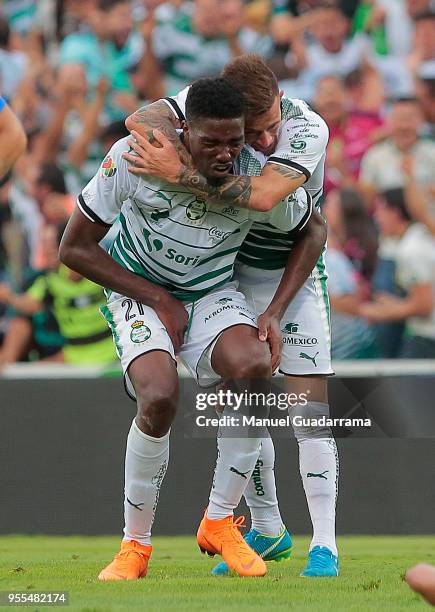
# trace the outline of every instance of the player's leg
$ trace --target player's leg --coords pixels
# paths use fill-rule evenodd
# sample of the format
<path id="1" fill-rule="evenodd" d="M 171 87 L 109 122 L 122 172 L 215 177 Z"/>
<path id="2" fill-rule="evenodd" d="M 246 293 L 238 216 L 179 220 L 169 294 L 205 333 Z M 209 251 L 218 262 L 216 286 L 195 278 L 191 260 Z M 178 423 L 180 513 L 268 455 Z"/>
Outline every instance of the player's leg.
<path id="1" fill-rule="evenodd" d="M 247 436 L 238 438 L 230 426 L 220 428 L 219 443 L 219 454 L 215 474 L 214 485 L 211 491 L 208 512 L 209 518 L 220 519 L 232 514 L 239 503 L 248 482 L 257 462 L 261 446 L 261 439 L 256 434 L 255 427 L 249 432 L 240 427 L 240 433 Z M 238 392 L 268 392 L 271 373 L 270 355 L 268 345 L 258 342 L 258 334 L 255 328 L 244 325 L 238 325 L 223 332 L 212 353 L 212 367 Z M 225 407 L 224 414 L 229 413 L 230 407 Z M 243 414 L 243 406 L 239 412 Z"/>
<path id="2" fill-rule="evenodd" d="M 245 490 L 244 496 L 251 515 L 251 529 L 254 533 L 255 543 L 251 543 L 257 552 L 261 552 L 267 541 L 268 547 L 273 549 L 270 554 L 263 557 L 267 560 L 289 556 L 292 544 L 290 535 L 283 524 L 279 508 L 276 489 L 274 469 L 275 459 L 275 452 L 272 438 L 268 436 L 263 439 L 257 465 Z M 281 278 L 282 271 L 262 270 L 240 265 L 236 269 L 236 277 L 240 283 L 239 288 L 245 296 L 249 305 L 254 309 L 257 315 L 265 311 L 273 296 Z M 264 541 L 256 535 L 265 536 Z M 252 533 L 247 534 L 251 540 Z M 215 573 L 224 573 L 219 570 Z"/>
<path id="3" fill-rule="evenodd" d="M 99 580 L 120 580 L 141 578 L 146 575 L 148 562 L 152 549 L 150 537 L 161 485 L 166 472 L 169 458 L 169 430 L 175 414 L 178 391 L 178 379 L 171 341 L 157 316 L 151 308 L 123 299 L 110 304 L 105 313 L 113 334 L 125 375 L 126 390 L 137 403 L 137 413 L 131 425 L 127 440 L 125 466 L 124 512 L 125 519 L 124 536 L 120 551 L 113 560 L 99 575 Z"/>
<path id="4" fill-rule="evenodd" d="M 161 351 L 153 351 L 137 358 L 128 369 L 128 374 L 135 390 L 137 401 L 137 414 L 131 425 L 127 440 L 125 464 L 125 495 L 124 508 L 125 518 L 124 541 L 133 540 L 143 545 L 151 545 L 151 530 L 161 485 L 166 472 L 169 459 L 169 430 L 175 416 L 178 393 L 178 378 L 174 361 L 168 353 Z"/>
<path id="5" fill-rule="evenodd" d="M 338 575 L 337 549 L 335 535 L 335 514 L 339 472 L 338 453 L 335 441 L 329 427 L 317 426 L 293 427 L 299 450 L 299 467 L 313 528 L 313 535 L 309 549 L 309 562 L 302 575 L 311 577 L 329 575 Z M 309 397 L 307 405 L 296 405 L 288 411 L 293 418 L 297 415 L 304 418 L 318 420 L 322 417 L 329 418 L 330 414 L 327 393 L 327 379 L 323 376 L 316 377 L 286 376 L 285 379 L 287 392 Z"/>
<path id="6" fill-rule="evenodd" d="M 251 527 L 245 536 L 245 540 L 254 551 L 266 561 L 280 561 L 291 557 L 292 540 L 288 531 L 283 524 L 278 505 L 276 490 L 274 469 L 275 457 L 275 450 L 271 436 L 267 436 L 262 439 L 259 457 L 246 487 L 244 494 L 245 499 L 251 513 Z M 212 571 L 212 575 L 225 575 L 229 573 L 228 565 L 223 561 L 214 567 Z"/>
<path id="7" fill-rule="evenodd" d="M 191 371 L 196 372 L 202 384 L 212 384 L 224 379 L 229 388 L 240 394 L 265 391 L 265 384 L 269 390 L 271 371 L 270 353 L 268 346 L 258 341 L 255 314 L 249 309 L 243 296 L 230 285 L 198 301 L 195 305 L 189 336 L 181 356 Z M 233 428 L 229 427 L 221 431 L 219 442 L 219 453 L 209 505 L 198 531 L 198 542 L 202 551 L 221 554 L 231 570 L 235 570 L 239 575 L 252 576 L 264 575 L 266 568 L 265 564 L 244 541 L 233 519 L 233 510 L 238 504 L 258 458 L 263 432 L 261 428 Z M 246 406 L 242 406 L 237 414 L 246 413 Z"/>
<path id="8" fill-rule="evenodd" d="M 288 393 L 307 394 L 308 402 L 304 405 L 295 406 L 290 412 L 293 417 L 298 412 L 301 416 L 316 418 L 329 416 L 329 407 L 327 391 L 327 376 L 333 373 L 331 366 L 330 349 L 329 304 L 323 263 L 320 259 L 318 264 L 310 277 L 289 306 L 282 320 L 283 346 L 280 370 L 286 377 L 286 389 Z M 295 435 L 298 443 L 300 471 L 313 527 L 313 538 L 310 545 L 308 564 L 302 574 L 304 576 L 336 576 L 338 572 L 337 549 L 335 539 L 335 515 L 339 470 L 337 447 L 329 428 L 295 428 Z"/>

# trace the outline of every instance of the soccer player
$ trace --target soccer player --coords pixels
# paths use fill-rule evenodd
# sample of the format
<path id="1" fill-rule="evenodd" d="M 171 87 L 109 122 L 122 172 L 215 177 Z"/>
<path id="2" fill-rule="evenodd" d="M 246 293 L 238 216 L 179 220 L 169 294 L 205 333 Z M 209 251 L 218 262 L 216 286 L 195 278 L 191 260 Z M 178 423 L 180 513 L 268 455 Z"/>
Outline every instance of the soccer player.
<path id="1" fill-rule="evenodd" d="M 4 99 L 0 95 L 0 179 L 4 177 L 18 158 L 24 151 L 26 147 L 27 141 L 23 127 Z"/>
<path id="2" fill-rule="evenodd" d="M 261 176 L 229 176 L 217 186 L 212 184 L 193 166 L 181 144 L 176 138 L 174 129 L 180 126 L 184 118 L 183 108 L 187 89 L 175 97 L 159 101 L 139 111 L 127 119 L 127 126 L 140 144 L 134 146 L 141 159 L 125 158 L 136 163 L 129 170 L 135 174 L 147 173 L 156 176 L 164 175 L 173 184 L 191 189 L 201 197 L 213 198 L 216 203 L 269 210 L 279 201 L 302 185 L 311 194 L 314 204 L 319 205 L 322 196 L 325 154 L 328 136 L 326 123 L 302 101 L 281 98 L 276 77 L 259 56 L 250 55 L 237 58 L 226 66 L 222 74 L 241 89 L 247 102 L 246 140 L 265 165 L 261 170 L 252 162 L 248 174 Z M 258 323 L 263 339 L 266 331 L 282 329 L 283 345 L 280 370 L 285 376 L 288 393 L 309 393 L 310 400 L 303 413 L 305 417 L 315 418 L 329 415 L 327 376 L 332 374 L 330 355 L 329 306 L 324 260 L 320 258 L 308 278 L 290 304 L 275 299 L 284 286 L 283 271 L 287 258 L 293 247 L 293 236 L 256 222 L 239 251 L 236 275 L 241 289 L 259 316 Z M 335 510 L 338 487 L 338 454 L 331 430 L 323 426 L 294 430 L 299 447 L 300 471 L 313 526 L 308 562 L 301 575 L 311 577 L 338 575 L 338 555 L 335 537 Z M 289 539 L 283 526 L 277 502 L 273 472 L 274 453 L 272 440 L 268 437 L 263 443 L 254 477 L 261 480 L 264 496 L 258 496 L 252 478 L 246 489 L 245 497 L 251 511 L 252 528 L 245 538 L 267 561 L 276 558 L 289 547 Z M 210 497 L 209 516 L 221 518 L 231 505 L 216 500 L 226 499 L 224 491 L 234 491 L 235 474 L 229 472 L 236 449 L 218 438 L 219 451 L 214 485 Z M 151 152 L 146 142 L 138 133 L 147 134 L 156 126 L 161 132 L 150 134 L 160 140 L 161 148 Z M 224 573 L 228 569 L 222 564 L 215 569 L 215 573 Z"/>
<path id="3" fill-rule="evenodd" d="M 82 191 L 61 245 L 61 259 L 68 266 L 107 288 L 108 300 L 104 313 L 113 333 L 129 394 L 137 399 L 138 412 L 128 435 L 125 465 L 125 530 L 120 553 L 99 575 L 100 580 L 136 579 L 145 576 L 152 549 L 150 535 L 159 493 L 169 460 L 169 431 L 175 413 L 178 390 L 175 354 L 179 354 L 200 383 L 236 379 L 260 386 L 272 376 L 271 355 L 267 344 L 259 341 L 253 311 L 231 281 L 236 254 L 252 223 L 252 211 L 234 207 L 226 215 L 206 198 L 198 197 L 188 188 L 173 186 L 163 179 L 129 174 L 123 155 L 129 150 L 128 139 L 122 139 L 113 146 L 97 174 Z M 192 85 L 186 99 L 186 121 L 182 138 L 196 165 L 211 182 L 218 185 L 229 173 L 244 143 L 244 100 L 237 88 L 225 79 L 201 79 Z M 245 576 L 260 576 L 266 572 L 264 561 L 247 545 L 230 516 L 217 522 L 204 518 L 202 548 L 211 553 L 220 553 L 230 568 Z M 311 213 L 311 198 L 301 189 L 298 202 L 283 202 L 281 222 L 276 214 L 273 221 L 295 231 L 306 226 Z M 261 442 L 260 438 L 250 437 L 240 451 L 240 468 L 249 473 L 254 469 Z M 108 255 L 99 246 L 99 242 L 119 215 L 121 228 Z M 216 308 L 217 304 L 231 302 L 231 308 Z M 249 390 L 240 383 L 238 389 Z"/>

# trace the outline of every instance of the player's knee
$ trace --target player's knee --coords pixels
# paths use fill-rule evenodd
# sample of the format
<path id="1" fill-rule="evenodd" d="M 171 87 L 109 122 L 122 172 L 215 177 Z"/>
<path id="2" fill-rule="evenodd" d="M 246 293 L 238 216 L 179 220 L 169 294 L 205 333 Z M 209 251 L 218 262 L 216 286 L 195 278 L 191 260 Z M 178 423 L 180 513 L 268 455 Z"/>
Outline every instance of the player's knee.
<path id="1" fill-rule="evenodd" d="M 177 407 L 177 389 L 170 385 L 159 385 L 153 386 L 147 385 L 146 388 L 136 389 L 137 397 L 138 411 L 136 419 L 139 428 L 149 435 L 159 437 L 167 433 L 175 416 Z"/>
<path id="2" fill-rule="evenodd" d="M 270 355 L 267 350 L 263 350 L 262 345 L 260 349 L 248 350 L 241 361 L 234 366 L 234 379 L 267 379 L 271 377 L 272 373 Z"/>

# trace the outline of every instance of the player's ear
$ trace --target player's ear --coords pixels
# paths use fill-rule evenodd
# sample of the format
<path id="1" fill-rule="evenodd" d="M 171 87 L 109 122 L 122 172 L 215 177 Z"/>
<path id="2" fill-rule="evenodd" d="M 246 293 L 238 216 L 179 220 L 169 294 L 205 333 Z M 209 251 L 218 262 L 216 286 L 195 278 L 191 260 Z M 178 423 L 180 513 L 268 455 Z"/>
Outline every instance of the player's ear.
<path id="1" fill-rule="evenodd" d="M 189 151 L 190 149 L 190 136 L 189 129 L 187 123 L 188 122 L 184 122 L 182 127 L 183 131 L 183 142 L 185 146 Z"/>
<path id="2" fill-rule="evenodd" d="M 279 93 L 280 97 L 281 99 L 284 95 L 284 91 L 282 90 L 281 89 Z"/>

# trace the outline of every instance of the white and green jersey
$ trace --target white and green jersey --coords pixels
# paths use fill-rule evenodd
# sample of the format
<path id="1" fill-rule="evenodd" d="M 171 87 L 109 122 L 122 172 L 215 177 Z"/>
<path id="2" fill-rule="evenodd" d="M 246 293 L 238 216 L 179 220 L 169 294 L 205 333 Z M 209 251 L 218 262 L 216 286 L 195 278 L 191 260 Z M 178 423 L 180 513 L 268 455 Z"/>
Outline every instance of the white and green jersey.
<path id="1" fill-rule="evenodd" d="M 329 131 L 323 119 L 302 100 L 283 98 L 281 102 L 282 117 L 280 134 L 275 152 L 268 157 L 246 145 L 242 151 L 239 160 L 240 166 L 239 173 L 251 176 L 259 176 L 265 164 L 269 162 L 290 167 L 307 177 L 303 187 L 310 195 L 314 206 L 319 207 L 323 193 L 324 168 Z M 287 259 L 295 240 L 297 232 L 280 230 L 269 219 L 268 223 L 254 223 L 238 254 L 238 261 L 251 266 L 264 269 L 277 269 L 285 267 Z M 184 120 L 185 104 L 189 87 L 184 89 L 176 97 L 164 99 L 180 120 Z"/>
<path id="2" fill-rule="evenodd" d="M 97 173 L 83 190 L 78 199 L 78 205 L 83 213 L 92 221 L 109 226 L 119 218 L 121 227 L 109 254 L 125 268 L 165 288 L 182 301 L 191 302 L 231 280 L 236 256 L 254 220 L 272 220 L 274 224 L 286 230 L 303 227 L 311 214 L 311 200 L 302 188 L 299 193 L 278 205 L 272 213 L 259 213 L 231 206 L 222 207 L 200 199 L 185 188 L 151 177 L 142 178 L 129 173 L 122 153 L 128 151 L 128 137 L 115 143 Z"/>

